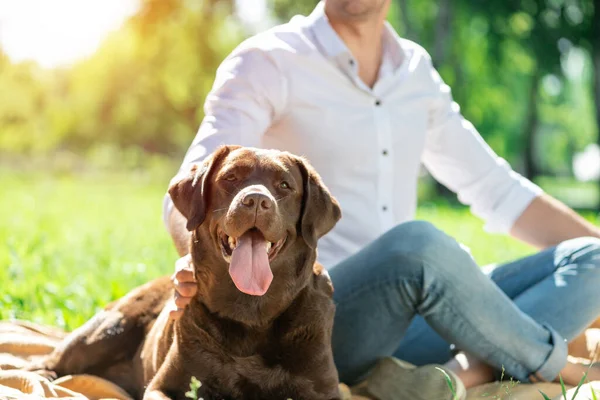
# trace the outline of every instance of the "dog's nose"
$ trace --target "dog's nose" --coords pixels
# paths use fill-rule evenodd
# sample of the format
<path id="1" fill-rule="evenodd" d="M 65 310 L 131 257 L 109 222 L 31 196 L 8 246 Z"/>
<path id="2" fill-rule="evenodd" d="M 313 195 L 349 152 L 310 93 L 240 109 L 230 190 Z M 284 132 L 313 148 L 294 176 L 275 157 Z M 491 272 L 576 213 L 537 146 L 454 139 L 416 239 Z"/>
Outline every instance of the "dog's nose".
<path id="1" fill-rule="evenodd" d="M 249 193 L 244 196 L 242 200 L 242 204 L 247 207 L 252 208 L 256 208 L 260 207 L 260 209 L 265 210 L 269 210 L 272 206 L 272 202 L 270 198 L 266 195 L 262 193 L 258 193 L 254 192 L 255 193 Z"/>

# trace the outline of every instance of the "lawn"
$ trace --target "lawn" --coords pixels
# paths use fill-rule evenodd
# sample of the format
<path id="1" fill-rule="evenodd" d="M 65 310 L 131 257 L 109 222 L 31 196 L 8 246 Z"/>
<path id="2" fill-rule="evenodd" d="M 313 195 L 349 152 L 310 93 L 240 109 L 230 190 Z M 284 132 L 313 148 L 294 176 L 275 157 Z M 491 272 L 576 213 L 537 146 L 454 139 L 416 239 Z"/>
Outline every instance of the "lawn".
<path id="1" fill-rule="evenodd" d="M 162 198 L 168 178 L 141 174 L 54 176 L 37 173 L 20 173 L 0 171 L 0 185 L 3 194 L 0 199 L 0 319 L 14 318 L 29 319 L 71 329 L 81 324 L 105 303 L 124 294 L 133 287 L 157 276 L 171 273 L 176 254 L 162 223 L 161 210 Z M 474 256 L 480 264 L 507 261 L 532 252 L 532 249 L 507 237 L 485 234 L 482 229 L 482 223 L 465 209 L 430 203 L 419 208 L 419 218 L 429 220 L 471 248 Z"/>

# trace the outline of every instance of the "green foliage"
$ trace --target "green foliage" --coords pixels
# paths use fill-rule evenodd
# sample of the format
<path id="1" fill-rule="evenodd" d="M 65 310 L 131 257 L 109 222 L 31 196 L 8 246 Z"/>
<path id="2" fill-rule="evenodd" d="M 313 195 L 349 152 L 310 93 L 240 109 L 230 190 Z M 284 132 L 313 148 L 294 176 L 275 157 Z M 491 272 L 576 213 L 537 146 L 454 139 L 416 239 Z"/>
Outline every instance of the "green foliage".
<path id="1" fill-rule="evenodd" d="M 572 155 L 594 141 L 597 134 L 594 116 L 589 57 L 584 51 L 585 75 L 566 77 L 564 70 L 570 56 L 577 52 L 577 44 L 585 45 L 593 12 L 590 1 L 577 1 L 571 2 L 538 0 L 497 2 L 478 1 L 437 1 L 393 0 L 388 19 L 403 37 L 417 41 L 429 51 L 444 80 L 452 87 L 454 98 L 461 107 L 463 113 L 478 129 L 494 150 L 509 161 L 518 170 L 523 170 L 526 153 L 525 141 L 530 133 L 536 137 L 532 156 L 539 170 L 547 174 L 571 175 Z M 271 0 L 275 16 L 281 21 L 286 21 L 294 14 L 308 14 L 315 4 L 315 0 Z M 560 86 L 559 93 L 548 93 L 548 85 L 542 85 L 536 99 L 536 109 L 528 105 L 529 92 L 533 81 L 547 76 L 552 77 Z M 444 4 L 450 4 L 450 20 L 446 31 L 440 28 L 439 13 Z M 533 134 L 528 131 L 527 119 L 538 110 Z M 435 49 L 440 43 L 446 50 L 439 54 Z"/>
<path id="2" fill-rule="evenodd" d="M 450 377 L 447 372 L 443 369 L 439 367 L 434 367 L 444 375 L 444 378 L 449 389 L 452 394 L 452 399 L 454 400 L 458 399 L 454 386 Z"/>
<path id="3" fill-rule="evenodd" d="M 582 386 L 585 382 L 588 374 L 589 369 L 588 367 L 588 371 L 586 371 L 575 388 L 575 390 L 572 397 L 571 396 L 571 400 L 575 400 L 577 399 L 577 395 Z M 561 399 L 567 400 L 567 390 L 564 383 L 563 379 L 561 375 L 559 375 L 559 380 L 561 387 L 562 395 Z M 540 391 L 544 399 L 548 399 L 548 396 L 544 394 L 544 393 Z M 591 391 L 593 396 L 595 397 L 595 391 L 592 387 Z M 591 369 L 591 364 L 590 367 Z"/>
<path id="4" fill-rule="evenodd" d="M 203 117 L 203 101 L 212 84 L 218 63 L 247 35 L 233 16 L 234 0 L 143 0 L 138 12 L 104 41 L 96 53 L 72 66 L 54 70 L 43 70 L 33 63 L 12 64 L 0 49 L 0 87 L 4 96 L 0 96 L 0 162 L 10 164 L 25 156 L 59 168 L 91 162 L 104 168 L 144 168 L 145 158 L 157 154 L 180 161 Z M 416 41 L 427 49 L 465 116 L 472 122 L 495 151 L 510 162 L 517 171 L 525 171 L 529 161 L 536 167 L 532 174 L 571 176 L 572 156 L 595 140 L 598 134 L 594 113 L 594 102 L 591 29 L 594 12 L 591 0 L 512 0 L 497 2 L 456 0 L 452 1 L 392 0 L 388 20 L 402 36 Z M 276 21 L 286 21 L 294 15 L 310 13 L 318 0 L 267 0 Z"/>
<path id="5" fill-rule="evenodd" d="M 277 20 L 282 21 L 287 21 L 296 15 L 308 15 L 312 11 L 319 0 L 269 0 L 273 15 Z"/>
<path id="6" fill-rule="evenodd" d="M 535 183 L 541 186 L 545 191 L 549 193 L 554 197 L 574 207 L 582 209 L 592 209 L 595 205 L 600 203 L 600 191 L 597 185 L 593 182 L 578 182 L 571 178 L 542 176 L 536 179 Z"/>
<path id="7" fill-rule="evenodd" d="M 563 379 L 561 375 L 559 375 L 559 378 L 562 392 L 563 396 L 563 399 L 567 400 L 566 392 L 566 388 Z"/>
<path id="8" fill-rule="evenodd" d="M 198 393 L 197 393 L 199 389 L 202 385 L 200 381 L 195 377 L 191 378 L 190 386 L 190 390 L 184 394 L 186 397 L 194 400 L 198 400 Z"/>
<path id="9" fill-rule="evenodd" d="M 152 278 L 172 273 L 177 256 L 160 216 L 163 196 L 167 181 L 151 174 L 105 175 L 84 174 L 71 177 L 50 175 L 46 173 L 16 173 L 3 170 L 0 174 L 0 187 L 10 188 L 11 196 L 0 196 L 0 282 L 3 282 L 0 297 L 0 320 L 14 317 L 28 319 L 71 329 L 81 324 L 103 305 Z M 462 209 L 454 209 L 439 205 L 430 205 L 420 211 L 420 216 L 434 221 L 443 228 L 450 231 L 473 248 L 476 258 L 482 262 L 496 261 L 523 254 L 529 249 L 506 238 L 480 234 L 481 223 Z"/>
<path id="10" fill-rule="evenodd" d="M 547 395 L 540 391 L 540 393 L 542 396 L 544 400 L 551 400 Z"/>
<path id="11" fill-rule="evenodd" d="M 42 171 L 23 173 L 0 170 L 0 188 L 10 188 L 10 196 L 0 196 L 0 281 L 2 285 L 0 296 L 0 320 L 14 318 L 26 319 L 72 329 L 80 325 L 108 302 L 123 295 L 136 286 L 156 277 L 172 273 L 177 255 L 161 219 L 162 199 L 166 189 L 166 178 L 153 173 L 105 174 L 52 175 Z M 431 221 L 469 247 L 480 265 L 508 261 L 533 253 L 533 249 L 506 236 L 491 235 L 482 232 L 482 222 L 473 216 L 463 207 L 453 207 L 440 203 L 426 203 L 418 210 L 418 218 Z"/>
<path id="12" fill-rule="evenodd" d="M 0 295 L 0 320 L 11 318 L 23 318 L 72 329 L 80 325 L 108 302 L 123 295 L 136 286 L 161 275 L 172 273 L 176 253 L 161 220 L 161 203 L 167 181 L 149 174 L 105 175 L 84 175 L 73 178 L 62 176 L 51 176 L 43 172 L 31 173 L 17 173 L 1 170 L 0 175 L 0 187 L 9 188 L 10 196 L 0 196 L 0 280 L 2 288 Z"/>
<path id="13" fill-rule="evenodd" d="M 4 63 L 0 76 L 0 87 L 11 96 L 0 96 L 0 148 L 5 152 L 34 155 L 59 149 L 68 149 L 82 153 L 100 144 L 111 144 L 124 149 L 137 147 L 149 152 L 174 153 L 181 155 L 196 131 L 203 116 L 202 107 L 204 98 L 211 86 L 216 68 L 225 56 L 242 39 L 242 33 L 224 8 L 203 6 L 203 1 L 144 1 L 138 14 L 124 24 L 122 28 L 109 36 L 93 56 L 76 64 L 70 70 L 44 71 L 31 64 L 8 65 Z"/>
<path id="14" fill-rule="evenodd" d="M 577 399 L 577 395 L 582 386 L 585 382 L 587 377 L 588 371 L 586 371 L 580 380 L 580 381 L 576 387 L 576 388 L 571 399 L 571 400 L 575 400 Z M 562 380 L 561 378 L 561 382 L 562 384 Z M 592 388 L 592 392 L 594 391 Z M 565 394 L 565 398 L 566 400 L 566 396 Z M 564 384 L 563 387 L 564 389 Z"/>

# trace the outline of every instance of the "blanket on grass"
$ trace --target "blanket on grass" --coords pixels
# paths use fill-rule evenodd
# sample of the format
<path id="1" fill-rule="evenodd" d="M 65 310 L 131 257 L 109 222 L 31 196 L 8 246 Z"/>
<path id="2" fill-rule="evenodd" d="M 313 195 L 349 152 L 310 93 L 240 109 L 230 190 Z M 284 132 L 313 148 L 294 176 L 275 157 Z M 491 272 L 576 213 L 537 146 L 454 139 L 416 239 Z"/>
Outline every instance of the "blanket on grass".
<path id="1" fill-rule="evenodd" d="M 118 400 L 133 400 L 124 390 L 108 381 L 91 375 L 75 375 L 62 377 L 51 382 L 35 373 L 20 370 L 29 360 L 50 353 L 54 348 L 68 333 L 58 329 L 25 321 L 13 321 L 9 322 L 0 322 L 0 400 L 20 399 L 31 400 L 50 399 L 48 398 L 103 400 L 113 399 Z M 531 400 L 544 398 L 540 391 L 553 400 L 563 399 L 560 385 L 552 383 L 528 384 L 517 384 L 509 381 L 492 383 L 469 389 L 467 400 L 491 399 Z M 600 319 L 569 345 L 569 356 L 590 360 L 594 359 L 596 350 L 600 344 Z M 596 398 L 600 398 L 600 381 L 585 384 L 577 395 L 577 399 L 586 400 L 594 398 L 591 391 L 595 390 Z M 345 400 L 369 400 L 364 397 L 352 395 L 347 386 L 340 385 Z M 567 398 L 570 400 L 573 396 L 575 388 L 570 388 Z"/>

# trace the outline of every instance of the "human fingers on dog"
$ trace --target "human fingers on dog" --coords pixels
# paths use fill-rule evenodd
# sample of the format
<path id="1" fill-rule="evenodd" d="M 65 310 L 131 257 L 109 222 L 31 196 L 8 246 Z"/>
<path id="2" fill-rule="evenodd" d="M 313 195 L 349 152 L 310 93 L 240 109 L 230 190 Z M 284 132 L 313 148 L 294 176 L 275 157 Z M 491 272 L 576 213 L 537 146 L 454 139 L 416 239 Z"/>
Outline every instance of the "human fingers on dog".
<path id="1" fill-rule="evenodd" d="M 174 298 L 174 302 L 175 306 L 179 309 L 184 309 L 191 301 L 191 297 L 185 297 L 181 295 L 178 293 L 176 293 Z"/>
<path id="2" fill-rule="evenodd" d="M 193 270 L 187 269 L 181 269 L 176 271 L 172 278 L 172 279 L 174 283 L 176 282 L 180 284 L 185 283 L 195 283 L 196 281 Z"/>
<path id="3" fill-rule="evenodd" d="M 177 280 L 180 282 L 195 282 L 195 277 L 193 265 L 191 256 L 192 255 L 188 254 L 176 260 L 175 265 L 175 271 L 172 277 L 172 280 Z"/>
<path id="4" fill-rule="evenodd" d="M 175 267 L 175 273 L 172 278 L 180 282 L 194 282 L 196 281 L 193 268 L 191 256 L 192 255 L 188 254 L 176 260 Z"/>
<path id="5" fill-rule="evenodd" d="M 175 292 L 183 297 L 193 297 L 196 293 L 197 290 L 196 281 L 192 265 L 191 257 L 189 254 L 183 257 L 182 257 L 176 261 L 175 270 L 176 270 L 171 279 L 175 287 Z"/>
<path id="6" fill-rule="evenodd" d="M 175 291 L 174 297 L 171 301 L 169 315 L 171 319 L 176 320 L 180 318 L 185 308 L 190 302 L 197 291 L 197 287 L 192 265 L 191 257 L 189 254 L 176 260 L 175 268 L 176 272 L 172 275 L 171 280 L 173 283 Z"/>
<path id="7" fill-rule="evenodd" d="M 196 280 L 192 269 L 189 269 L 190 267 L 183 268 L 182 265 L 186 265 L 180 261 L 187 261 L 183 259 L 177 260 L 176 271 L 172 277 L 172 281 L 175 287 L 175 292 L 184 297 L 192 297 L 196 294 L 197 290 Z"/>
<path id="8" fill-rule="evenodd" d="M 197 287 L 196 283 L 185 283 L 179 282 L 176 280 L 174 280 L 175 288 L 175 293 L 184 298 L 190 300 L 197 292 Z"/>
<path id="9" fill-rule="evenodd" d="M 167 303 L 166 307 L 169 311 L 169 319 L 176 320 L 180 319 L 184 312 L 186 307 L 190 302 L 192 298 L 188 298 L 181 296 L 176 291 L 174 297 Z"/>
<path id="10" fill-rule="evenodd" d="M 180 319 L 183 314 L 184 310 L 183 309 L 179 309 L 177 308 L 173 305 L 169 312 L 169 318 L 173 320 L 177 320 Z"/>

